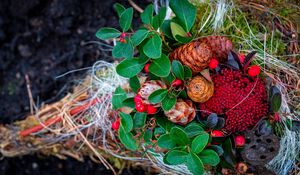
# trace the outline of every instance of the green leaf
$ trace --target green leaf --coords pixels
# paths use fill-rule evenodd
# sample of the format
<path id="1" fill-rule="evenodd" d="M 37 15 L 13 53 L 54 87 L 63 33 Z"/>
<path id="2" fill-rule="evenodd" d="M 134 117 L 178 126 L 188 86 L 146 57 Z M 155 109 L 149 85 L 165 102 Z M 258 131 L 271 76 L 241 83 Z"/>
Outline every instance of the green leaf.
<path id="1" fill-rule="evenodd" d="M 195 137 L 196 136 L 202 133 L 203 130 L 204 132 L 204 130 L 199 124 L 195 123 L 190 123 L 189 125 L 184 128 L 184 130 L 187 134 L 189 138 Z"/>
<path id="2" fill-rule="evenodd" d="M 133 120 L 131 116 L 131 115 L 123 113 L 124 112 L 120 112 L 121 124 L 121 125 L 124 129 L 125 132 L 130 132 L 132 130 L 133 126 Z"/>
<path id="3" fill-rule="evenodd" d="M 170 136 L 170 134 L 163 134 L 165 135 L 161 135 L 157 141 L 157 145 L 162 148 L 169 149 L 170 149 L 174 148 L 176 144 L 173 142 Z"/>
<path id="4" fill-rule="evenodd" d="M 191 146 L 191 150 L 195 153 L 199 153 L 204 149 L 207 144 L 209 140 L 209 136 L 206 132 L 202 131 L 203 132 L 199 134 L 192 142 Z"/>
<path id="5" fill-rule="evenodd" d="M 184 68 L 180 62 L 176 60 L 175 59 L 172 63 L 172 71 L 176 77 L 182 80 L 184 80 Z"/>
<path id="6" fill-rule="evenodd" d="M 144 140 L 146 143 L 151 141 L 151 139 L 153 135 L 153 134 L 152 130 L 149 129 L 148 128 L 144 134 Z"/>
<path id="7" fill-rule="evenodd" d="M 229 138 L 227 139 L 226 139 L 222 145 L 223 151 L 224 149 L 224 153 L 223 155 L 224 159 L 230 166 L 234 167 L 236 162 L 234 161 L 236 160 L 234 151 L 232 145 L 231 139 Z"/>
<path id="8" fill-rule="evenodd" d="M 175 143 L 179 145 L 185 146 L 186 145 L 189 143 L 189 140 L 187 135 L 184 130 L 176 126 L 177 127 L 173 127 L 170 131 L 170 134 L 171 138 L 173 141 Z"/>
<path id="9" fill-rule="evenodd" d="M 223 155 L 224 151 L 222 147 L 218 145 L 213 145 L 209 146 L 209 149 L 211 149 L 215 151 L 219 157 Z"/>
<path id="10" fill-rule="evenodd" d="M 134 76 L 130 78 L 129 81 L 130 88 L 131 88 L 133 92 L 137 93 L 140 87 L 140 82 L 137 76 Z"/>
<path id="11" fill-rule="evenodd" d="M 153 5 L 151 4 L 147 6 L 141 15 L 141 19 L 143 23 L 148 24 L 150 25 L 152 22 L 153 14 L 154 8 L 153 10 Z"/>
<path id="12" fill-rule="evenodd" d="M 157 15 L 155 16 L 154 16 L 153 20 L 152 25 L 156 31 L 159 27 L 160 28 L 164 21 L 166 14 L 166 7 L 161 7 Z"/>
<path id="13" fill-rule="evenodd" d="M 117 87 L 112 98 L 112 101 L 113 109 L 117 109 L 122 107 L 123 105 L 123 101 L 127 98 L 126 93 L 121 87 Z"/>
<path id="14" fill-rule="evenodd" d="M 194 153 L 190 152 L 187 157 L 187 166 L 190 172 L 195 175 L 202 175 L 204 172 L 204 166 L 200 158 Z"/>
<path id="15" fill-rule="evenodd" d="M 159 35 L 155 33 L 146 43 L 143 48 L 143 50 L 146 56 L 148 56 L 150 58 L 157 59 L 155 58 L 160 58 L 161 56 L 162 45 L 162 41 Z"/>
<path id="16" fill-rule="evenodd" d="M 173 38 L 176 39 L 176 36 L 187 36 L 187 32 L 185 31 L 184 30 L 180 25 L 174 22 L 171 22 L 170 25 Z"/>
<path id="17" fill-rule="evenodd" d="M 173 38 L 172 32 L 170 26 L 171 20 L 165 20 L 162 25 L 161 29 L 162 29 L 164 35 L 170 39 L 174 39 Z"/>
<path id="18" fill-rule="evenodd" d="M 219 164 L 220 163 L 220 159 L 218 155 L 215 151 L 208 149 L 206 149 L 202 151 L 199 155 L 200 158 L 203 163 L 203 164 L 208 165 L 215 166 Z"/>
<path id="19" fill-rule="evenodd" d="M 124 77 L 129 78 L 134 77 L 136 75 L 143 69 L 144 65 L 145 64 L 141 64 L 139 59 L 137 58 L 134 58 L 130 59 L 126 59 L 119 63 L 116 67 L 116 72 L 120 75 Z"/>
<path id="20" fill-rule="evenodd" d="M 176 103 L 177 99 L 175 97 L 171 97 L 167 96 L 163 99 L 162 103 L 162 107 L 164 111 L 168 111 L 173 108 L 173 107 Z"/>
<path id="21" fill-rule="evenodd" d="M 160 58 L 153 60 L 154 61 L 150 64 L 149 69 L 149 71 L 153 74 L 159 77 L 167 77 L 169 75 L 171 68 L 171 64 L 169 59 L 166 55 L 162 54 Z"/>
<path id="22" fill-rule="evenodd" d="M 176 41 L 180 42 L 181 43 L 188 43 L 192 41 L 193 37 L 188 37 L 177 35 L 175 37 Z"/>
<path id="23" fill-rule="evenodd" d="M 138 30 L 134 33 L 134 34 L 131 39 L 132 39 L 132 42 L 134 46 L 137 46 L 138 45 L 148 36 L 149 32 L 148 30 L 144 29 L 140 29 Z"/>
<path id="24" fill-rule="evenodd" d="M 140 128 L 144 126 L 146 121 L 147 114 L 146 113 L 142 113 L 136 112 L 134 115 L 133 119 L 134 123 L 133 121 L 134 125 L 134 128 Z"/>
<path id="25" fill-rule="evenodd" d="M 187 0 L 171 0 L 169 6 L 170 4 L 170 7 L 175 14 L 176 16 L 179 20 L 181 24 L 187 33 L 190 29 L 191 29 L 195 21 L 196 17 L 196 8 Z"/>
<path id="26" fill-rule="evenodd" d="M 124 32 L 128 31 L 130 27 L 132 22 L 133 12 L 133 8 L 129 8 L 125 10 L 124 10 L 121 15 L 119 21 L 120 27 L 122 28 L 123 32 Z"/>
<path id="27" fill-rule="evenodd" d="M 184 89 L 179 92 L 177 97 L 180 98 L 188 98 L 187 95 L 186 91 Z"/>
<path id="28" fill-rule="evenodd" d="M 171 71 L 169 74 L 165 79 L 168 84 L 171 84 L 176 78 Z"/>
<path id="29" fill-rule="evenodd" d="M 131 58 L 133 57 L 134 49 L 134 48 L 130 40 L 129 39 L 125 39 L 128 41 L 126 43 L 122 43 L 118 41 L 117 43 L 114 47 L 112 51 L 112 54 L 114 58 Z"/>
<path id="30" fill-rule="evenodd" d="M 185 79 L 187 79 L 192 77 L 192 71 L 189 67 L 185 66 L 184 67 L 184 73 Z"/>
<path id="31" fill-rule="evenodd" d="M 135 142 L 135 138 L 134 140 L 133 136 L 131 132 L 126 132 L 124 128 L 122 127 L 124 126 L 120 126 L 119 131 L 119 138 L 122 144 L 128 149 L 133 151 L 137 150 L 137 146 Z"/>
<path id="32" fill-rule="evenodd" d="M 273 112 L 278 112 L 281 106 L 282 98 L 280 90 L 275 86 L 272 86 L 270 92 L 271 90 L 271 99 L 270 97 L 271 101 L 270 99 L 271 103 L 271 108 Z"/>
<path id="33" fill-rule="evenodd" d="M 159 136 L 165 134 L 166 132 L 163 128 L 159 127 L 156 127 L 154 131 L 154 135 L 157 137 L 158 134 Z"/>
<path id="34" fill-rule="evenodd" d="M 104 28 L 100 28 L 96 33 L 96 37 L 103 40 L 114 38 L 119 37 L 121 34 L 121 32 L 116 29 L 113 28 L 103 27 Z"/>
<path id="35" fill-rule="evenodd" d="M 125 99 L 122 103 L 122 106 L 126 106 L 134 109 L 135 107 L 135 105 L 134 98 L 132 97 L 130 98 Z"/>
<path id="36" fill-rule="evenodd" d="M 159 89 L 150 94 L 150 96 L 148 98 L 149 102 L 152 102 L 150 103 L 155 104 L 161 102 L 166 96 L 168 92 L 168 90 L 166 89 Z"/>
<path id="37" fill-rule="evenodd" d="M 115 11 L 116 11 L 119 17 L 120 17 L 122 13 L 126 10 L 124 6 L 118 3 L 115 3 L 113 6 Z"/>
<path id="38" fill-rule="evenodd" d="M 187 157 L 188 153 L 184 151 L 174 150 L 169 151 L 166 155 L 165 154 L 167 162 L 171 165 L 175 165 L 184 164 L 182 163 L 186 162 Z"/>

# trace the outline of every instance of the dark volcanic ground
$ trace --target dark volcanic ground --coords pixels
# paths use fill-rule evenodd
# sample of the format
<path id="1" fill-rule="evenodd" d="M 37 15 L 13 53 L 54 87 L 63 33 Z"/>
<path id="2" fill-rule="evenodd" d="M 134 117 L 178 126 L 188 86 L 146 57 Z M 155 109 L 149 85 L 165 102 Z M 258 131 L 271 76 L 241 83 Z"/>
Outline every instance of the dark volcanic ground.
<path id="1" fill-rule="evenodd" d="M 84 76 L 84 71 L 71 74 L 62 78 L 54 78 L 68 71 L 91 66 L 96 60 L 106 58 L 107 62 L 113 60 L 107 56 L 108 53 L 102 52 L 99 48 L 97 44 L 83 44 L 88 41 L 97 41 L 94 35 L 98 28 L 105 26 L 109 26 L 114 27 L 118 26 L 118 19 L 113 9 L 114 0 L 1 0 L 0 5 L 0 118 L 0 123 L 7 123 L 24 118 L 29 111 L 29 100 L 26 86 L 25 75 L 30 78 L 31 91 L 35 101 L 39 103 L 45 102 L 49 103 L 60 99 L 70 88 L 74 79 Z M 39 158 L 35 155 L 18 158 L 6 158 L 0 161 L 0 174 L 28 174 L 32 175 L 47 174 L 69 174 L 76 175 L 111 174 L 102 166 L 94 163 L 87 159 L 84 164 L 71 159 L 63 161 L 53 157 L 45 158 Z M 117 0 L 122 4 L 128 7 L 129 5 L 126 0 Z M 141 0 L 143 9 L 148 2 L 142 1 Z M 142 174 L 141 170 L 131 173 L 132 174 Z M 140 22 L 136 20 L 135 25 Z M 128 170 L 125 174 L 130 174 Z"/>

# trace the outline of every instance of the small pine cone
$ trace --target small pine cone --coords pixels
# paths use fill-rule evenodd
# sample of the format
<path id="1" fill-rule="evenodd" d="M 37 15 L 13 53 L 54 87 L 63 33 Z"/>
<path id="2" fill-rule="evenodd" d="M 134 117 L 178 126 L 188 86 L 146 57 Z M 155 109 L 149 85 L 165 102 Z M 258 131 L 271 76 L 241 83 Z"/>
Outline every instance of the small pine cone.
<path id="1" fill-rule="evenodd" d="M 176 59 L 180 61 L 183 64 L 189 67 L 194 73 L 198 73 L 205 69 L 208 65 L 212 56 L 211 48 L 206 44 L 198 41 L 194 41 L 187 44 L 183 45 L 176 49 L 171 53 L 170 58 L 172 60 Z"/>
<path id="2" fill-rule="evenodd" d="M 209 81 L 202 76 L 196 76 L 192 78 L 192 80 L 188 83 L 187 88 L 187 94 L 194 102 L 198 102 L 202 103 L 207 101 L 208 100 L 212 97 L 214 92 L 214 88 L 213 83 Z"/>
<path id="3" fill-rule="evenodd" d="M 228 58 L 229 51 L 233 49 L 233 45 L 232 43 L 227 37 L 223 36 L 206 36 L 208 37 L 201 38 L 198 40 L 199 42 L 207 44 L 211 49 L 212 53 L 212 57 L 213 57 L 219 60 L 219 62 L 223 62 L 221 63 L 227 62 Z"/>
<path id="4" fill-rule="evenodd" d="M 152 93 L 157 90 L 159 89 L 163 89 L 167 88 L 165 84 L 161 81 L 157 80 L 150 80 L 143 83 L 143 84 L 139 90 L 138 93 L 142 98 L 144 103 L 147 104 L 149 104 L 148 98 L 151 94 Z"/>
<path id="5" fill-rule="evenodd" d="M 182 125 L 185 125 L 190 122 L 195 118 L 196 114 L 195 108 L 192 102 L 193 101 L 187 100 L 178 99 L 176 103 L 172 109 L 168 111 L 165 111 L 165 114 L 171 122 Z"/>

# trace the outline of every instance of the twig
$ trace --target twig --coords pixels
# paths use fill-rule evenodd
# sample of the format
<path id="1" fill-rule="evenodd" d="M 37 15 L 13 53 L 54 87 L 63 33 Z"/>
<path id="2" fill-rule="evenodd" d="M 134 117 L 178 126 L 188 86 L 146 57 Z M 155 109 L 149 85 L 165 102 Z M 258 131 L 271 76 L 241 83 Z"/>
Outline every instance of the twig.
<path id="1" fill-rule="evenodd" d="M 25 77 L 26 85 L 29 99 L 30 105 L 30 113 L 33 114 L 34 113 L 33 108 L 33 107 L 35 104 L 35 102 L 34 102 L 31 90 L 30 82 L 28 74 L 26 74 Z"/>
<path id="2" fill-rule="evenodd" d="M 134 0 L 129 0 L 130 5 L 136 10 L 140 13 L 143 13 L 143 9 L 140 7 L 134 2 L 132 1 Z"/>

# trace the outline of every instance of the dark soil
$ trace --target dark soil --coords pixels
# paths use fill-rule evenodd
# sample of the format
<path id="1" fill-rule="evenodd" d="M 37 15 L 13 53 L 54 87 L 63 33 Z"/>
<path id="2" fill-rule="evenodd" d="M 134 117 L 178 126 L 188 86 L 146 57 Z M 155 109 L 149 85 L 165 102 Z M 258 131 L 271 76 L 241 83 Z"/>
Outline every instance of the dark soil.
<path id="1" fill-rule="evenodd" d="M 1 0 L 0 7 L 0 115 L 0 123 L 9 123 L 24 118 L 29 112 L 29 99 L 26 86 L 25 75 L 29 75 L 31 91 L 35 101 L 39 104 L 44 103 L 50 103 L 58 100 L 65 95 L 66 92 L 70 91 L 72 83 L 78 78 L 84 76 L 84 71 L 73 73 L 58 79 L 56 77 L 68 71 L 91 66 L 97 60 L 105 57 L 108 62 L 113 60 L 105 55 L 110 53 L 101 52 L 97 45 L 83 44 L 88 41 L 97 41 L 94 35 L 98 28 L 105 26 L 109 26 L 114 27 L 118 26 L 118 19 L 113 9 L 113 0 L 15 0 Z M 103 166 L 93 163 L 88 159 L 83 163 L 70 159 L 63 161 L 52 157 L 41 159 L 34 155 L 17 158 L 6 158 L 0 161 L 0 174 L 71 174 L 111 174 Z M 126 0 L 119 0 L 120 3 L 128 7 L 129 5 Z M 143 1 L 140 5 L 144 8 L 148 2 Z M 135 26 L 140 22 L 135 19 Z M 136 13 L 135 18 L 139 15 Z"/>

